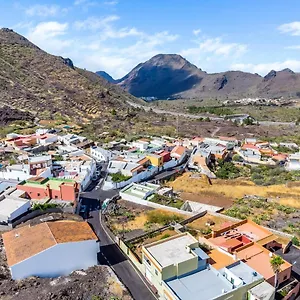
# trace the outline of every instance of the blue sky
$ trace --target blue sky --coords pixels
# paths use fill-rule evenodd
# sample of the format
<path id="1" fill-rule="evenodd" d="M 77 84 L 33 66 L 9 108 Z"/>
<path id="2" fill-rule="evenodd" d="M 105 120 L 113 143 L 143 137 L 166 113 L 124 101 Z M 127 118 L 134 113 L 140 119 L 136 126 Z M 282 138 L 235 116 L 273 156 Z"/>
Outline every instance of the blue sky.
<path id="1" fill-rule="evenodd" d="M 46 1 L 28 0 L 12 1 L 0 0 L 0 27 L 8 27 L 25 36 L 44 50 L 53 54 L 71 58 L 75 65 L 94 71 L 104 70 L 116 78 L 122 77 L 136 65 L 159 53 L 176 53 L 180 54 L 199 67 L 211 73 L 229 70 L 240 70 L 254 72 L 264 75 L 272 69 L 279 70 L 287 67 L 300 72 L 300 0 L 254 0 L 250 1 L 236 0 L 126 0 L 80 0 Z"/>

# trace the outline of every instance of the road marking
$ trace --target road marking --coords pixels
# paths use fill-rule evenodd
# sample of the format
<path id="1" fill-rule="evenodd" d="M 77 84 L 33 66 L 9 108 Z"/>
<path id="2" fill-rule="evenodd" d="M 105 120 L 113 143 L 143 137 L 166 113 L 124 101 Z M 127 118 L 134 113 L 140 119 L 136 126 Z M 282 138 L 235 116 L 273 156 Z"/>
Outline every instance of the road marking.
<path id="1" fill-rule="evenodd" d="M 129 258 L 127 258 L 127 260 L 132 267 L 135 272 L 139 277 L 142 281 L 146 287 L 148 289 L 155 299 L 159 299 L 157 297 L 149 287 L 145 280 L 136 269 L 136 268 Z M 102 221 L 102 215 L 100 210 L 99 212 L 99 216 L 100 226 L 101 226 L 103 230 L 106 234 L 110 241 L 117 246 L 120 252 L 126 257 L 128 257 L 124 253 L 120 248 L 118 244 L 112 239 L 104 227 L 103 228 Z M 115 271 L 114 268 L 113 270 Z"/>

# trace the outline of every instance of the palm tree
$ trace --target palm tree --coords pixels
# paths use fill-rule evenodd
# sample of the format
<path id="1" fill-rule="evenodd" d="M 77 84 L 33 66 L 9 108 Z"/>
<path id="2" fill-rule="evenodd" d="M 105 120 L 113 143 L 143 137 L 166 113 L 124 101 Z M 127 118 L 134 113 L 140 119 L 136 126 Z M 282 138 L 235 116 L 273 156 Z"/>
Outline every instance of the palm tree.
<path id="1" fill-rule="evenodd" d="M 284 264 L 284 260 L 279 256 L 277 255 L 273 255 L 270 261 L 271 266 L 273 271 L 274 271 L 275 275 L 275 286 L 274 284 L 275 289 L 275 291 L 278 286 L 278 274 L 281 270 L 281 265 Z"/>

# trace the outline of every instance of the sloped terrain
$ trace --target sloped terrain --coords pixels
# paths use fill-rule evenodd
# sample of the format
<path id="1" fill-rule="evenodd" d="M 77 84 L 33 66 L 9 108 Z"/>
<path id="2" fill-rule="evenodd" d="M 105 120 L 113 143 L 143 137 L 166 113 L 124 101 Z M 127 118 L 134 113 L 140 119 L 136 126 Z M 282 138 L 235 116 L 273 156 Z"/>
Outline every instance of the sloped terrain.
<path id="1" fill-rule="evenodd" d="M 72 117 L 80 116 L 88 118 L 94 117 L 98 117 L 114 108 L 126 107 L 126 99 L 130 98 L 131 101 L 135 101 L 135 98 L 129 95 L 118 87 L 112 85 L 102 78 L 93 73 L 74 67 L 71 60 L 51 55 L 40 49 L 25 38 L 9 29 L 4 28 L 0 30 L 0 102 L 11 107 L 30 111 L 39 115 L 46 112 L 49 116 L 58 113 Z"/>
<path id="2" fill-rule="evenodd" d="M 259 75 L 240 71 L 230 71 L 219 73 L 208 74 L 189 62 L 179 55 L 173 54 L 159 54 L 144 63 L 141 63 L 125 76 L 118 80 L 113 81 L 133 95 L 139 97 L 156 97 L 160 99 L 175 98 L 204 98 L 235 99 L 245 97 L 265 97 L 269 98 L 274 97 L 293 97 L 300 98 L 300 73 L 296 73 L 288 69 L 277 72 L 273 70 L 264 77 Z M 103 76 L 107 77 L 109 76 L 106 72 Z"/>

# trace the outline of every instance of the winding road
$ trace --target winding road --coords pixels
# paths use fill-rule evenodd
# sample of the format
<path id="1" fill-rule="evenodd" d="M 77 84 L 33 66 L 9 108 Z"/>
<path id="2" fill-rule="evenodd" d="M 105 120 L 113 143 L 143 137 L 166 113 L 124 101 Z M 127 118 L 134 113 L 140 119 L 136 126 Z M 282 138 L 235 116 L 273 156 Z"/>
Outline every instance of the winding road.
<path id="1" fill-rule="evenodd" d="M 101 213 L 99 210 L 91 212 L 90 217 L 87 221 L 93 228 L 100 240 L 101 247 L 101 251 L 99 254 L 98 261 L 103 265 L 108 265 L 111 267 L 118 277 L 127 288 L 130 292 L 132 296 L 135 300 L 155 300 L 157 299 L 145 279 L 122 252 L 115 242 L 110 236 L 105 225 L 102 221 Z"/>
<path id="2" fill-rule="evenodd" d="M 181 116 L 187 118 L 198 119 L 202 117 L 202 118 L 206 118 L 208 116 L 206 115 L 199 115 L 184 113 L 177 112 L 159 109 L 139 104 L 129 101 L 127 101 L 128 104 L 133 107 L 138 108 L 142 108 L 146 111 L 150 111 L 151 108 L 153 112 L 154 112 L 158 114 L 166 114 L 176 116 Z M 280 125 L 294 127 L 296 123 L 292 122 L 287 122 L 267 121 L 259 121 L 258 119 L 259 124 L 265 126 L 271 126 L 276 125 L 276 126 Z M 218 121 L 224 121 L 224 118 L 220 117 L 210 117 L 211 120 Z"/>

